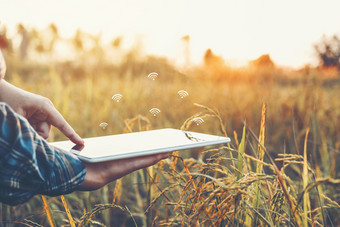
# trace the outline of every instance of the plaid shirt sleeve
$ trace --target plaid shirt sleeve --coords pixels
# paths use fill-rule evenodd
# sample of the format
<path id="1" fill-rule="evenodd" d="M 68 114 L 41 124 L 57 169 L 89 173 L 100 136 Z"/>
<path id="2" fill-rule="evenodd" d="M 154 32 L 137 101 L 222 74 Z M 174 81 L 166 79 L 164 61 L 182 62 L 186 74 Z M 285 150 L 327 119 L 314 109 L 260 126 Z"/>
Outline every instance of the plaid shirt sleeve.
<path id="1" fill-rule="evenodd" d="M 35 132 L 26 119 L 17 114 L 6 104 L 0 102 L 0 202 L 11 205 L 15 205 L 23 203 L 27 201 L 35 195 L 40 194 L 51 196 L 55 196 L 70 193 L 75 190 L 81 185 L 84 180 L 86 173 L 86 169 L 83 163 L 75 156 L 68 152 L 49 146 L 46 141 Z"/>

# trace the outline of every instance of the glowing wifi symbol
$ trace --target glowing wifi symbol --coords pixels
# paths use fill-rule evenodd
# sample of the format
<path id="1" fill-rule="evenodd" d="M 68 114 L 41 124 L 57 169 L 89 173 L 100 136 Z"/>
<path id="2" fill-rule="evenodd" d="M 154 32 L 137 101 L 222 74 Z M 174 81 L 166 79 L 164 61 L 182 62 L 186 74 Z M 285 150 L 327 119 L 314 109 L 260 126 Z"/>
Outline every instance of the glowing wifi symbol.
<path id="1" fill-rule="evenodd" d="M 151 108 L 149 112 L 155 116 L 161 112 L 160 110 L 156 108 L 152 108 L 152 110 Z"/>
<path id="2" fill-rule="evenodd" d="M 112 99 L 117 102 L 118 102 L 122 99 L 123 95 L 119 94 L 116 94 L 112 96 Z"/>
<path id="3" fill-rule="evenodd" d="M 193 121 L 198 125 L 202 124 L 203 122 L 204 124 L 204 120 L 200 117 L 197 117 L 192 120 Z"/>
<path id="4" fill-rule="evenodd" d="M 103 129 L 105 129 L 108 125 L 108 123 L 104 122 L 100 123 L 99 126 Z"/>
<path id="5" fill-rule="evenodd" d="M 180 90 L 179 92 L 178 90 L 178 93 L 182 99 L 190 94 L 188 92 L 184 90 Z"/>
<path id="6" fill-rule="evenodd" d="M 154 80 L 158 77 L 158 73 L 154 72 L 153 72 L 149 74 L 148 77 L 149 78 L 153 80 Z"/>

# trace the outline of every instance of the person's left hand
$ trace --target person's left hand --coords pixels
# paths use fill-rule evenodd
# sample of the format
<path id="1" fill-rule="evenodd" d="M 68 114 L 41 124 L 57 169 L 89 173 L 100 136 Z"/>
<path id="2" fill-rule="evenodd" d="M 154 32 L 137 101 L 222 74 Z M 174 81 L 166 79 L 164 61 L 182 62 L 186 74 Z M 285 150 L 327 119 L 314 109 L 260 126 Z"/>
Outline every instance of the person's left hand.
<path id="1" fill-rule="evenodd" d="M 61 114 L 57 111 L 52 103 L 48 98 L 35 94 L 25 91 L 10 84 L 4 80 L 0 80 L 0 101 L 3 101 L 10 105 L 14 111 L 21 115 L 25 117 L 38 134 L 45 139 L 49 138 L 50 130 L 52 125 L 59 129 L 61 132 L 73 142 L 77 144 L 83 144 L 84 142 L 80 137 L 66 121 Z"/>
<path id="2" fill-rule="evenodd" d="M 89 191 L 98 189 L 109 183 L 122 177 L 130 173 L 139 169 L 148 167 L 155 164 L 161 160 L 169 157 L 169 153 L 160 153 L 162 154 L 157 154 L 138 157 L 128 158 L 124 159 L 101 162 L 96 163 L 84 162 L 84 164 L 86 167 L 86 173 L 85 178 L 82 184 L 78 190 L 83 191 Z"/>

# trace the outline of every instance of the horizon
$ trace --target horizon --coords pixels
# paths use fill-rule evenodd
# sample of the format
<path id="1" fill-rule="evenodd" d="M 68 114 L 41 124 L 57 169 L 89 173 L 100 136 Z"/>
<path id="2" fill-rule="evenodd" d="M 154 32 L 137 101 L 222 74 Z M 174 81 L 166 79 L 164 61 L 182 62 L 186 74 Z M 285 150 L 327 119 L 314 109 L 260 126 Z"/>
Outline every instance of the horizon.
<path id="1" fill-rule="evenodd" d="M 189 56 L 191 64 L 201 64 L 206 49 L 211 49 L 214 54 L 223 58 L 225 62 L 234 66 L 241 66 L 265 54 L 269 54 L 276 65 L 296 68 L 300 68 L 307 64 L 314 65 L 318 62 L 313 46 L 322 40 L 323 35 L 327 37 L 340 34 L 340 17 L 336 12 L 340 3 L 333 0 L 324 1 L 320 3 L 305 1 L 298 2 L 290 1 L 275 3 L 268 0 L 256 1 L 192 1 L 168 1 L 158 2 L 153 0 L 135 1 L 103 1 L 98 4 L 77 0 L 71 2 L 63 1 L 50 1 L 37 0 L 28 3 L 22 0 L 1 3 L 0 14 L 0 22 L 7 27 L 10 35 L 15 33 L 16 25 L 20 23 L 29 28 L 35 28 L 42 30 L 52 23 L 57 25 L 61 37 L 68 38 L 73 36 L 78 28 L 87 33 L 95 35 L 101 34 L 103 44 L 107 43 L 120 36 L 123 37 L 125 47 L 130 48 L 140 44 L 145 54 L 151 55 L 162 56 L 181 64 L 185 61 L 184 50 L 189 50 Z M 189 47 L 183 44 L 182 37 L 189 37 Z M 20 3 L 24 7 L 17 7 Z"/>

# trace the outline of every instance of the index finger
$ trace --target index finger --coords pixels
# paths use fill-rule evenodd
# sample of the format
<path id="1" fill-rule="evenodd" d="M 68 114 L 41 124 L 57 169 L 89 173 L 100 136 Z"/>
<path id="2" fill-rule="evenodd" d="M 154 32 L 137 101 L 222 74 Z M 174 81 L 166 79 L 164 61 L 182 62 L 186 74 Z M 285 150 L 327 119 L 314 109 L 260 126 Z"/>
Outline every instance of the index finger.
<path id="1" fill-rule="evenodd" d="M 68 123 L 63 117 L 55 108 L 52 103 L 52 106 L 50 105 L 45 108 L 47 108 L 46 110 L 48 115 L 48 119 L 49 123 L 57 128 L 67 137 L 73 142 L 76 144 L 83 144 L 84 142 L 81 138 Z"/>

